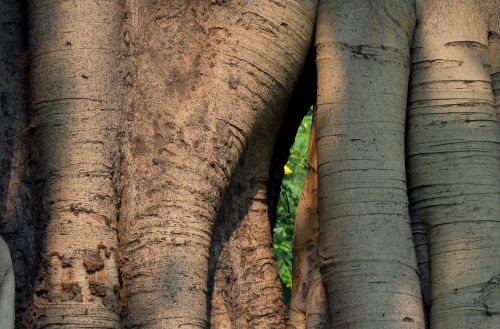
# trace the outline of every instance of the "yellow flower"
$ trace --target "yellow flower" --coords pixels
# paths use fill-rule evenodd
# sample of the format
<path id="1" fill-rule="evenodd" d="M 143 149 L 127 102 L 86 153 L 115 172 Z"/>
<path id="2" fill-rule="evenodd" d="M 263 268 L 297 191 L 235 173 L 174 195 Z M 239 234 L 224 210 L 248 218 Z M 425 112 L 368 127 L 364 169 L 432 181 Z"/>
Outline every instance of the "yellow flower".
<path id="1" fill-rule="evenodd" d="M 285 165 L 284 168 L 284 173 L 285 175 L 289 175 L 293 173 L 293 170 L 289 167 L 287 166 L 289 165 Z"/>

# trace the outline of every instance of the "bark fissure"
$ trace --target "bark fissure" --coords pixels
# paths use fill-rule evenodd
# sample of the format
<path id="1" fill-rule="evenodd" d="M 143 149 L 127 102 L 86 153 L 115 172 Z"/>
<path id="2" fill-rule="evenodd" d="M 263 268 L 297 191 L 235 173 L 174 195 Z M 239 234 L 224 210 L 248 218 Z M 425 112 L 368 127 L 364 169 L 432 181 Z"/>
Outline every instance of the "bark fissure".
<path id="1" fill-rule="evenodd" d="M 204 328 L 209 324 L 207 311 L 209 304 L 207 282 L 212 270 L 209 266 L 209 253 L 214 225 L 224 195 L 245 152 L 254 140 L 269 132 L 262 132 L 263 126 L 273 129 L 281 124 L 284 108 L 298 77 L 310 42 L 314 17 L 315 1 L 287 1 L 285 8 L 263 1 L 245 3 L 229 1 L 215 7 L 213 2 L 159 1 L 154 3 L 128 1 L 128 31 L 127 36 L 134 73 L 129 75 L 130 93 L 122 167 L 122 186 L 119 231 L 120 236 L 122 291 L 122 319 L 124 327 L 159 328 L 175 327 Z M 267 312 L 260 299 L 254 296 L 255 309 L 240 318 L 251 327 L 260 323 L 264 329 L 275 309 Z M 270 267 L 272 255 L 268 250 L 267 256 L 254 259 L 260 266 L 249 268 L 251 273 L 259 273 L 257 269 Z M 260 209 L 265 197 L 260 195 L 248 200 Z M 263 289 L 278 292 L 273 279 L 269 288 L 265 279 Z M 267 173 L 261 172 L 249 178 L 260 180 L 267 177 Z M 286 29 L 275 22 L 278 18 L 290 23 Z M 261 183 L 252 181 L 252 193 L 260 189 Z M 259 235 L 257 246 L 269 247 Z M 269 48 L 261 46 L 272 39 L 274 46 Z M 226 312 L 234 315 L 234 304 Z M 264 225 L 260 218 L 257 225 Z"/>

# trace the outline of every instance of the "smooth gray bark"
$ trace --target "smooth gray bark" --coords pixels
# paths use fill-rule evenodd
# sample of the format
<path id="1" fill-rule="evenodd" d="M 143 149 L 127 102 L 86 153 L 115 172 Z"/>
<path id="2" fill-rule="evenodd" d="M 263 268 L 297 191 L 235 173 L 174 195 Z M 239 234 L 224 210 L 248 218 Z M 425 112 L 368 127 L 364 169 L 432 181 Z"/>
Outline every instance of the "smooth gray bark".
<path id="1" fill-rule="evenodd" d="M 410 67 L 410 46 L 415 24 L 413 1 L 389 0 L 366 1 L 362 0 L 326 0 L 319 5 L 316 42 L 318 71 L 317 142 L 318 166 L 319 238 L 323 277 L 326 283 L 333 325 L 335 329 L 402 328 L 425 328 L 417 265 L 410 225 L 406 188 L 404 146 L 407 89 Z"/>

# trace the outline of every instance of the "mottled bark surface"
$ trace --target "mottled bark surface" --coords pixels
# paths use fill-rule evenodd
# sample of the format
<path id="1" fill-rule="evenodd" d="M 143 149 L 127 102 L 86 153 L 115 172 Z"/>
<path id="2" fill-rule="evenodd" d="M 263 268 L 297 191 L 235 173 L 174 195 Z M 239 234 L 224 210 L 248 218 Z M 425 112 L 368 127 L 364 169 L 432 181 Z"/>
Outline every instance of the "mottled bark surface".
<path id="1" fill-rule="evenodd" d="M 269 165 L 273 150 L 274 143 L 270 142 L 276 138 L 277 126 L 262 125 L 253 138 L 225 196 L 217 220 L 214 235 L 213 249 L 221 249 L 216 260 L 215 281 L 212 301 L 211 328 L 229 329 L 234 328 L 247 329 L 260 328 L 264 329 L 269 328 L 284 329 L 285 309 L 283 302 L 281 286 L 272 248 L 272 238 L 268 210 L 268 196 Z M 218 251 L 212 250 L 213 258 Z"/>
<path id="2" fill-rule="evenodd" d="M 449 328 L 495 328 L 499 322 L 500 226 L 499 218 L 500 210 L 500 133 L 493 106 L 490 63 L 488 51 L 488 29 L 491 8 L 486 1 L 455 1 L 453 6 L 440 1 L 428 0 L 417 2 L 417 16 L 419 23 L 414 37 L 408 120 L 408 147 L 407 156 L 409 197 L 412 217 L 429 229 L 431 272 L 430 286 L 431 296 L 430 326 L 434 329 Z"/>
<path id="3" fill-rule="evenodd" d="M 308 154 L 308 160 L 309 170 L 301 194 L 295 219 L 293 247 L 293 278 L 292 295 L 288 314 L 287 329 L 332 329 L 330 313 L 322 276 L 320 272 L 321 259 L 319 255 L 318 228 L 317 185 L 316 127 L 316 123 L 312 123 Z"/>
<path id="4" fill-rule="evenodd" d="M 308 64 L 296 88 L 312 39 L 318 0 L 0 0 L 0 233 L 6 243 L 0 238 L 0 329 L 12 328 L 12 295 L 15 278 L 17 328 L 113 328 L 360 329 L 390 328 L 422 329 L 426 324 L 433 329 L 496 328 L 500 320 L 500 153 L 499 0 L 403 0 L 321 0 L 316 42 L 318 75 L 317 137 L 311 136 L 310 171 L 301 198 L 295 230 L 292 304 L 287 319 L 271 243 L 280 183 L 295 131 L 316 94 L 316 71 Z M 412 65 L 408 104 L 407 100 L 410 61 Z M 314 161 L 317 140 L 318 166 Z"/>
<path id="5" fill-rule="evenodd" d="M 129 76 L 131 87 L 127 120 L 127 133 L 122 168 L 122 182 L 120 218 L 120 241 L 122 254 L 123 304 L 123 323 L 125 327 L 160 328 L 205 328 L 207 324 L 207 296 L 208 262 L 213 226 L 224 193 L 250 138 L 259 126 L 279 126 L 282 114 L 279 109 L 285 106 L 295 84 L 306 56 L 311 36 L 315 10 L 315 1 L 201 1 L 197 2 L 175 1 L 160 1 L 154 2 L 130 1 L 127 36 L 134 70 Z"/>
<path id="6" fill-rule="evenodd" d="M 343 1 L 331 0 L 320 3 L 316 34 L 318 75 L 317 140 L 318 165 L 319 238 L 323 277 L 326 283 L 333 325 L 335 329 L 354 328 L 425 328 L 417 266 L 409 219 L 405 176 L 404 145 L 406 102 L 410 57 L 410 44 L 415 22 L 413 1 Z"/>
<path id="7" fill-rule="evenodd" d="M 31 74 L 34 138 L 42 195 L 43 212 L 38 214 L 42 233 L 42 258 L 34 301 L 26 328 L 121 328 L 118 306 L 119 281 L 116 263 L 118 244 L 116 229 L 116 184 L 119 156 L 117 139 L 123 96 L 121 89 L 125 76 L 120 70 L 120 54 L 123 48 L 120 36 L 124 14 L 123 1 L 103 1 L 83 0 L 57 1 L 30 1 L 29 12 L 30 20 Z"/>
<path id="8" fill-rule="evenodd" d="M 26 10 L 22 1 L 14 0 L 0 0 L 0 7 L 0 233 L 10 247 L 16 278 L 16 313 L 19 322 L 33 293 L 33 274 L 36 269 L 37 260 L 35 242 L 35 219 L 33 215 L 34 203 L 30 186 L 31 179 L 29 137 L 32 129 L 27 114 L 28 101 L 27 74 L 29 60 L 27 38 L 27 23 Z"/>
<path id="9" fill-rule="evenodd" d="M 212 300 L 211 328 L 283 328 L 285 324 L 285 309 L 282 299 L 282 292 L 274 257 L 271 248 L 273 231 L 284 166 L 287 161 L 294 137 L 303 117 L 314 102 L 316 90 L 316 79 L 314 59 L 314 53 L 310 52 L 299 80 L 289 103 L 281 125 L 259 126 L 250 140 L 248 148 L 234 176 L 222 202 L 215 225 L 209 265 L 209 274 L 215 273 L 215 289 Z M 209 289 L 213 289 L 213 283 L 209 283 Z"/>

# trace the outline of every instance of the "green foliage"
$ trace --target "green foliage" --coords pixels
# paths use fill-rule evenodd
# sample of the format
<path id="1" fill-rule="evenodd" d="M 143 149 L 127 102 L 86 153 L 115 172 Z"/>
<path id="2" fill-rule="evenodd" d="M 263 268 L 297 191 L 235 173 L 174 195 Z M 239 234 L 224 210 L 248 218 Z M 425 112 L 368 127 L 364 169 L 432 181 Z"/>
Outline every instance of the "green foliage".
<path id="1" fill-rule="evenodd" d="M 308 168 L 307 156 L 310 131 L 312 120 L 311 110 L 304 118 L 299 128 L 293 145 L 291 149 L 288 161 L 284 169 L 285 173 L 281 189 L 277 212 L 277 219 L 274 231 L 274 237 L 273 246 L 280 274 L 281 281 L 284 288 L 285 300 L 289 299 L 292 282 L 292 247 L 294 223 L 296 214 L 296 210 Z"/>

